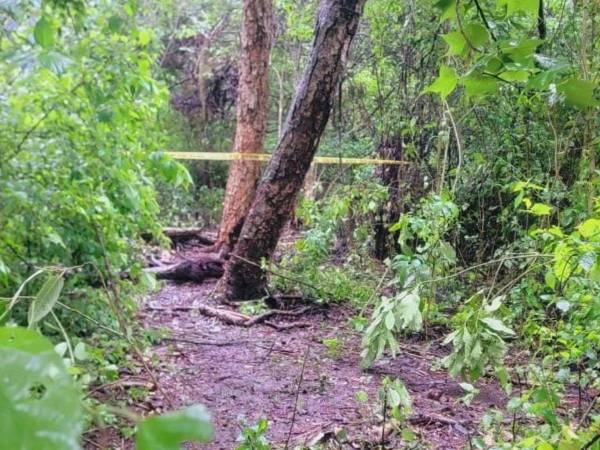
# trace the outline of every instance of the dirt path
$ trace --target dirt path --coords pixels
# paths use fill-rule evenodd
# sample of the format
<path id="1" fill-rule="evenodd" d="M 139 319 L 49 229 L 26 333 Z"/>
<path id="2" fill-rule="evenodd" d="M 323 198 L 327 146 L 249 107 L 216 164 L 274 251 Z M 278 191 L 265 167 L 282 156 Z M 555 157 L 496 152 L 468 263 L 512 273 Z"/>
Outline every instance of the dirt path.
<path id="1" fill-rule="evenodd" d="M 382 376 L 403 379 L 414 401 L 414 414 L 411 421 L 414 431 L 434 449 L 458 449 L 464 447 L 485 410 L 503 403 L 505 398 L 497 385 L 480 385 L 481 393 L 469 408 L 456 401 L 463 394 L 456 381 L 432 368 L 439 360 L 440 351 L 427 351 L 423 345 L 410 344 L 397 359 L 384 359 L 368 372 L 360 370 L 360 337 L 346 326 L 350 313 L 341 306 L 301 318 L 310 322 L 310 327 L 279 332 L 263 324 L 247 328 L 227 325 L 192 310 L 176 310 L 209 303 L 208 296 L 214 285 L 209 283 L 203 285 L 183 284 L 168 284 L 158 293 L 145 302 L 140 315 L 146 329 L 168 329 L 173 340 L 163 340 L 153 348 L 160 361 L 158 372 L 161 384 L 178 406 L 202 402 L 212 413 L 216 434 L 214 442 L 204 448 L 229 450 L 235 448 L 242 416 L 251 425 L 263 416 L 269 419 L 267 436 L 275 448 L 284 448 L 290 434 L 290 447 L 309 443 L 324 433 L 345 429 L 349 440 L 341 448 L 373 448 L 380 443 L 381 428 L 376 413 L 378 409 L 377 394 Z M 334 353 L 322 344 L 322 339 L 338 337 L 339 349 Z M 362 404 L 354 397 L 359 390 L 368 393 L 368 401 Z M 400 442 L 391 436 L 386 448 L 400 448 Z M 297 387 L 306 354 L 306 362 L 302 383 Z M 296 397 L 297 401 L 295 420 L 291 427 Z"/>

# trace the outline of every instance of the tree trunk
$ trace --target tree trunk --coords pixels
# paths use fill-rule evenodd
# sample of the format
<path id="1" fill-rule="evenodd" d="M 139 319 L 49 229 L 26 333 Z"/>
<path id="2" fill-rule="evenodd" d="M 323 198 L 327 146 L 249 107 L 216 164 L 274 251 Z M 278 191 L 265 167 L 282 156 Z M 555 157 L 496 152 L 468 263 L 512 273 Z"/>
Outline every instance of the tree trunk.
<path id="1" fill-rule="evenodd" d="M 272 0 L 244 0 L 243 5 L 242 49 L 240 57 L 240 75 L 237 100 L 237 123 L 233 151 L 241 153 L 260 153 L 263 148 L 267 125 L 268 103 L 268 71 L 273 25 Z M 260 176 L 260 161 L 233 160 L 230 166 L 225 195 L 223 212 L 216 244 L 230 246 L 238 233 L 251 205 Z"/>
<path id="2" fill-rule="evenodd" d="M 261 259 L 270 257 L 274 250 L 283 227 L 292 210 L 297 194 L 300 189 L 330 115 L 335 90 L 345 63 L 349 47 L 358 27 L 359 19 L 366 0 L 322 0 L 317 19 L 315 38 L 309 61 L 289 112 L 284 131 L 277 148 L 268 165 L 234 249 L 225 267 L 225 272 L 221 282 L 223 293 L 231 300 L 245 300 L 259 297 L 265 294 L 265 273 L 260 267 Z"/>
<path id="3" fill-rule="evenodd" d="M 418 163 L 407 165 L 382 165 L 377 167 L 375 174 L 381 184 L 388 188 L 388 199 L 387 204 L 374 214 L 373 220 L 374 224 L 374 256 L 381 260 L 391 256 L 396 249 L 398 233 L 390 233 L 389 228 L 399 220 L 400 216 L 416 203 L 423 195 L 423 183 Z M 405 160 L 403 141 L 399 135 L 382 141 L 378 149 L 378 156 L 384 159 L 400 161 Z"/>

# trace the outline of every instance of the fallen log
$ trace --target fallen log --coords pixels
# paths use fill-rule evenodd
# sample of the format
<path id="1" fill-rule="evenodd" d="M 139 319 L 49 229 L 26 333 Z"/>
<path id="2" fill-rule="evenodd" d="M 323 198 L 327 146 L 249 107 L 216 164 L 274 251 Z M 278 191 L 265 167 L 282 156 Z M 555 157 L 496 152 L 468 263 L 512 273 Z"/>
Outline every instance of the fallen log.
<path id="1" fill-rule="evenodd" d="M 169 238 L 173 243 L 177 243 L 192 240 L 196 240 L 203 245 L 213 245 L 215 242 L 215 234 L 207 231 L 204 229 L 196 227 L 186 227 L 182 228 L 176 227 L 166 227 L 162 229 L 162 233 Z M 149 233 L 143 233 L 142 238 L 148 241 L 152 240 L 153 236 Z"/>
<path id="2" fill-rule="evenodd" d="M 224 260 L 217 255 L 207 254 L 192 260 L 187 260 L 164 266 L 153 267 L 145 269 L 147 272 L 154 273 L 157 279 L 168 279 L 178 281 L 188 281 L 200 283 L 209 278 L 220 278 L 223 273 L 223 268 Z"/>

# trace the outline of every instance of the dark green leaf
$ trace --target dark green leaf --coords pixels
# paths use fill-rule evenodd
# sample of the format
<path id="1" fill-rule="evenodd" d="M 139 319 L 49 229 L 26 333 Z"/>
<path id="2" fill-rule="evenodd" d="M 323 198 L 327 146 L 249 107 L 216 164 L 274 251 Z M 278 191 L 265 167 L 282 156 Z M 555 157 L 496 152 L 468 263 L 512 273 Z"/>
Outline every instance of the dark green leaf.
<path id="1" fill-rule="evenodd" d="M 160 416 L 154 416 L 146 419 L 138 425 L 138 431 L 136 437 L 136 446 L 137 450 L 180 450 L 180 444 L 186 441 L 205 443 L 210 441 L 213 436 L 213 428 L 210 422 L 210 417 L 205 408 L 201 405 L 194 405 L 182 410 L 165 414 Z"/>
<path id="2" fill-rule="evenodd" d="M 600 102 L 595 98 L 594 93 L 595 85 L 593 82 L 574 78 L 570 78 L 557 86 L 557 91 L 561 93 L 565 98 L 566 103 L 579 108 L 596 107 L 600 105 Z"/>
<path id="3" fill-rule="evenodd" d="M 31 302 L 28 314 L 28 321 L 29 327 L 33 327 L 36 323 L 50 313 L 57 301 L 64 284 L 64 280 L 62 275 L 50 275 L 41 288 L 32 302 Z"/>
<path id="4" fill-rule="evenodd" d="M 34 36 L 35 40 L 42 48 L 46 49 L 50 47 L 54 44 L 55 39 L 56 29 L 50 20 L 43 15 L 37 22 L 34 28 Z"/>

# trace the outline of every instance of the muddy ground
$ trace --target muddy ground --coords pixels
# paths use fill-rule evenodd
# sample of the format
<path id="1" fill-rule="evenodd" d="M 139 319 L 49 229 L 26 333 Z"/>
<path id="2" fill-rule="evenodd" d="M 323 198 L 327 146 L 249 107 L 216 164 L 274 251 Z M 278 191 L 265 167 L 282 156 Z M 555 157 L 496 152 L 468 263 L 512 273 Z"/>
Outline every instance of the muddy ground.
<path id="1" fill-rule="evenodd" d="M 490 408 L 503 406 L 505 396 L 496 384 L 480 384 L 481 393 L 468 408 L 458 401 L 463 392 L 456 381 L 448 377 L 443 370 L 435 370 L 444 351 L 437 347 L 427 348 L 425 343 L 405 343 L 403 353 L 394 359 L 386 357 L 367 372 L 360 369 L 360 336 L 347 325 L 352 312 L 343 306 L 335 306 L 302 316 L 308 327 L 282 331 L 260 324 L 249 328 L 227 325 L 216 319 L 205 316 L 193 308 L 201 304 L 211 304 L 210 295 L 215 283 L 206 283 L 202 285 L 170 283 L 144 303 L 140 316 L 145 328 L 169 330 L 169 337 L 157 343 L 154 348 L 159 364 L 157 368 L 161 385 L 178 407 L 201 402 L 211 411 L 216 431 L 215 442 L 202 448 L 232 450 L 240 433 L 242 420 L 252 424 L 264 416 L 269 422 L 267 436 L 275 448 L 291 448 L 325 440 L 334 433 L 344 429 L 347 437 L 341 448 L 377 448 L 381 441 L 381 418 L 378 414 L 381 407 L 376 395 L 384 376 L 401 378 L 413 398 L 414 410 L 410 423 L 417 435 L 433 449 L 458 449 L 466 446 L 483 413 Z M 386 448 L 401 448 L 403 443 L 391 432 L 386 438 Z M 152 404 L 163 405 L 164 401 L 156 390 L 147 407 L 152 410 Z M 331 349 L 323 344 L 323 339 L 338 338 L 338 349 Z M 361 390 L 368 394 L 368 402 L 359 402 L 355 396 Z"/>

